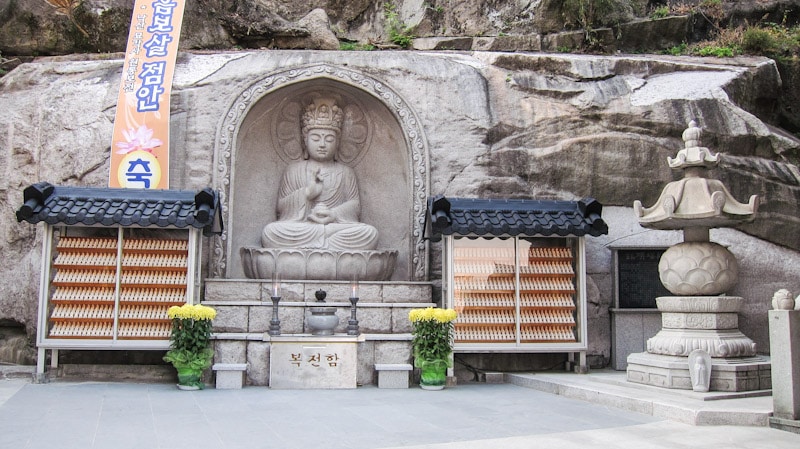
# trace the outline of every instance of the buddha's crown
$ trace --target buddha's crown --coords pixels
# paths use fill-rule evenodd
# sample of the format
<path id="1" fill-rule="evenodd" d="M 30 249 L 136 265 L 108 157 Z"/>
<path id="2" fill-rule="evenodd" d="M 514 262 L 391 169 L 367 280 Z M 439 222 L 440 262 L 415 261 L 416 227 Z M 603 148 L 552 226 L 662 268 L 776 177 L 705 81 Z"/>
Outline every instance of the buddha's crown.
<path id="1" fill-rule="evenodd" d="M 343 111 L 336 105 L 335 100 L 329 97 L 319 97 L 312 100 L 312 102 L 307 106 L 302 118 L 303 133 L 305 134 L 309 129 L 320 128 L 335 130 L 340 133 L 343 116 Z"/>

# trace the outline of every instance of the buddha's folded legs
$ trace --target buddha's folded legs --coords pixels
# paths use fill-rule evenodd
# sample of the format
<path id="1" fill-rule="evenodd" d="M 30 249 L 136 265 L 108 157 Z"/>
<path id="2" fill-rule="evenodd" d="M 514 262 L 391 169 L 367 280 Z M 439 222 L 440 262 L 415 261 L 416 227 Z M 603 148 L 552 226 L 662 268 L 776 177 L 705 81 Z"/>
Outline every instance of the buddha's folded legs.
<path id="1" fill-rule="evenodd" d="M 261 240 L 262 246 L 266 248 L 317 248 L 335 250 L 372 250 L 377 247 L 378 233 L 376 229 L 369 225 L 358 223 L 336 223 L 325 225 L 303 222 L 273 222 L 264 227 Z"/>

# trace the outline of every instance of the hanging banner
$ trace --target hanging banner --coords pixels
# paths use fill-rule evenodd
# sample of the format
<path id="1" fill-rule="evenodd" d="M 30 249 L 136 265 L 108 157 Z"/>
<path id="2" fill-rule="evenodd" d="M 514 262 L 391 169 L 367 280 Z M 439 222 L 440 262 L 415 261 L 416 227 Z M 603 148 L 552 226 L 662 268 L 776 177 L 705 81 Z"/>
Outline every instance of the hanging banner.
<path id="1" fill-rule="evenodd" d="M 111 165 L 109 177 L 109 187 L 160 189 L 169 189 L 169 140 L 170 94 L 185 4 L 185 0 L 135 0 L 117 103 L 111 151 Z"/>

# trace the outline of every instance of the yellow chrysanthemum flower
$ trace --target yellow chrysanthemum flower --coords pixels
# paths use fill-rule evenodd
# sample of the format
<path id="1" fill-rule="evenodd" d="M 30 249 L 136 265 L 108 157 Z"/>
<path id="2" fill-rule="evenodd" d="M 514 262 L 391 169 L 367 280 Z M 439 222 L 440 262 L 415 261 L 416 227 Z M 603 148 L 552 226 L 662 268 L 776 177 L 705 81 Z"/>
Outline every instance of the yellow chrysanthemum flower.
<path id="1" fill-rule="evenodd" d="M 409 313 L 409 319 L 411 322 L 430 321 L 435 321 L 441 323 L 448 323 L 456 319 L 457 315 L 455 310 L 451 309 L 444 309 L 430 307 L 423 309 L 412 309 Z"/>
<path id="2" fill-rule="evenodd" d="M 455 310 L 451 309 L 435 309 L 434 318 L 437 322 L 442 323 L 448 323 L 456 319 L 457 314 L 456 314 Z"/>
<path id="3" fill-rule="evenodd" d="M 168 315 L 170 319 L 178 318 L 181 319 L 209 320 L 213 320 L 216 316 L 216 310 L 211 307 L 201 305 L 201 304 L 194 305 L 190 304 L 185 304 L 181 306 L 173 306 L 168 309 Z"/>

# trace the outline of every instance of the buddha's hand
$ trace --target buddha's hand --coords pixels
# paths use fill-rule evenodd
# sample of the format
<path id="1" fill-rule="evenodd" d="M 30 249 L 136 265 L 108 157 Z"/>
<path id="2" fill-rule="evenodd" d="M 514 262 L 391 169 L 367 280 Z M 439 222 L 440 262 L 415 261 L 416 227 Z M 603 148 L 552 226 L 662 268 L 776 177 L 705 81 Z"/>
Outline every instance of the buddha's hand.
<path id="1" fill-rule="evenodd" d="M 321 204 L 317 204 L 312 210 L 308 217 L 308 220 L 320 224 L 328 224 L 334 222 L 335 218 L 332 211 L 326 206 Z"/>
<path id="2" fill-rule="evenodd" d="M 321 174 L 321 170 L 319 167 L 315 172 L 314 177 L 314 181 L 308 184 L 305 189 L 305 195 L 308 200 L 313 200 L 317 198 L 321 194 L 323 190 L 323 180 Z"/>

